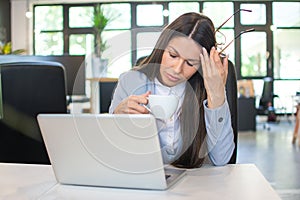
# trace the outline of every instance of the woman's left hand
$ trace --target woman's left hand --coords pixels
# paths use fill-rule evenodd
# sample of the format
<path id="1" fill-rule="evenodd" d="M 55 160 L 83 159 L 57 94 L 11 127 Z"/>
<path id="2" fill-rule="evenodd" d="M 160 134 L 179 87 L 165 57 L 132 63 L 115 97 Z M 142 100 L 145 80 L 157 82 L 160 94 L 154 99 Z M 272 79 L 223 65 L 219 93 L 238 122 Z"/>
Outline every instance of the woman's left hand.
<path id="1" fill-rule="evenodd" d="M 207 93 L 208 107 L 211 108 L 215 108 L 221 106 L 225 101 L 225 86 L 227 78 L 228 70 L 228 57 L 223 58 L 223 62 L 221 59 L 219 53 L 215 48 L 214 46 L 210 51 L 210 55 L 209 56 L 205 48 L 202 48 L 202 54 L 200 54 L 202 69 L 203 73 L 204 83 Z"/>

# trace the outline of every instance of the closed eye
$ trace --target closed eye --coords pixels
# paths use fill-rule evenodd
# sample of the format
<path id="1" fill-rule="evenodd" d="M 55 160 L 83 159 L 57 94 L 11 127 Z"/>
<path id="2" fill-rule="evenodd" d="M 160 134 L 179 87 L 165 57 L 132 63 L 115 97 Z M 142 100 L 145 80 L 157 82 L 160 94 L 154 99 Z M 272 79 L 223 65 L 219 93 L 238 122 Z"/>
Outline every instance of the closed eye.
<path id="1" fill-rule="evenodd" d="M 195 65 L 193 64 L 188 61 L 186 61 L 187 65 L 191 66 L 192 67 Z"/>
<path id="2" fill-rule="evenodd" d="M 170 51 L 169 52 L 170 57 L 174 58 L 178 57 L 178 55 Z"/>
<path id="3" fill-rule="evenodd" d="M 192 59 L 190 60 L 185 60 L 186 64 L 190 67 L 199 67 L 199 64 L 196 60 Z M 177 58 L 180 57 L 177 52 L 173 52 L 173 50 L 168 50 L 169 56 L 173 58 Z"/>

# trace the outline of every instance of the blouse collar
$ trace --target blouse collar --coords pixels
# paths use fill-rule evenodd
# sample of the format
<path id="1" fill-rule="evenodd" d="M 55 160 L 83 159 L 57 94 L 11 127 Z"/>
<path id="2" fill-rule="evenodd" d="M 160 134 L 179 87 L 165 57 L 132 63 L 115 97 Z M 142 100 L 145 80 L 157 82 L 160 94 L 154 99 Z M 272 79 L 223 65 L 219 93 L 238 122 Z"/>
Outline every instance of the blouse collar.
<path id="1" fill-rule="evenodd" d="M 170 87 L 163 85 L 156 77 L 154 81 L 155 87 L 155 93 L 157 94 L 164 95 L 168 95 L 173 94 L 181 98 L 184 94 L 185 89 L 186 85 L 186 81 L 183 82 L 176 85 L 172 87 Z"/>

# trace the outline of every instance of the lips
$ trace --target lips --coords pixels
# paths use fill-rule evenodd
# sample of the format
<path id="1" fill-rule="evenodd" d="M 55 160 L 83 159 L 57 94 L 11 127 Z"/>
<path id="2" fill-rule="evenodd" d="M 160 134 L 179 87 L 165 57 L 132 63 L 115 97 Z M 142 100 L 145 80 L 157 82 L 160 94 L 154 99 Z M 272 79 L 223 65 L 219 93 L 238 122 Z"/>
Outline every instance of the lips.
<path id="1" fill-rule="evenodd" d="M 166 73 L 166 76 L 170 81 L 175 82 L 179 81 L 181 79 L 168 73 Z"/>

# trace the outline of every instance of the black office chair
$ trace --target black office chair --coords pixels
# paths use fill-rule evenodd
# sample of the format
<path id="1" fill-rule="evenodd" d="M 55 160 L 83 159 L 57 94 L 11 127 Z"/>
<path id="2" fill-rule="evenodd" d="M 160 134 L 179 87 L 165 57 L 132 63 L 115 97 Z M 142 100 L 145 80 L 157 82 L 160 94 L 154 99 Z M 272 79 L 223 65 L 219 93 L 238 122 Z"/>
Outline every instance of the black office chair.
<path id="1" fill-rule="evenodd" d="M 119 79 L 111 78 L 105 78 L 105 80 L 104 81 L 100 80 L 99 83 L 99 90 L 100 96 L 99 94 L 100 106 L 100 113 L 108 113 L 115 87 L 116 87 L 118 80 Z"/>
<path id="2" fill-rule="evenodd" d="M 31 61 L 22 62 L 22 58 L 9 61 L 2 60 L 0 55 L 1 84 L 2 90 L 3 115 L 0 120 L 0 162 L 26 163 L 45 164 L 50 164 L 46 149 L 39 128 L 36 117 L 40 113 L 67 113 L 65 69 L 60 63 L 41 61 Z"/>
<path id="3" fill-rule="evenodd" d="M 270 77 L 265 77 L 263 80 L 263 89 L 262 94 L 259 103 L 258 111 L 257 109 L 258 114 L 263 115 L 267 115 L 268 113 L 268 107 L 271 106 L 273 101 L 274 95 L 272 91 L 272 85 L 273 79 Z"/>
<path id="4" fill-rule="evenodd" d="M 231 119 L 234 136 L 235 148 L 232 156 L 229 162 L 229 164 L 234 164 L 236 163 L 237 151 L 238 131 L 238 121 L 237 102 L 237 80 L 235 67 L 231 61 L 229 61 L 228 66 L 228 74 L 226 84 L 226 93 L 227 99 L 229 106 L 231 114 Z"/>
<path id="5" fill-rule="evenodd" d="M 269 123 L 278 123 L 277 118 L 276 111 L 273 105 L 273 102 L 274 98 L 279 98 L 279 96 L 273 93 L 273 79 L 270 77 L 265 77 L 263 80 L 263 89 L 261 97 L 259 102 L 259 106 L 257 109 L 257 115 L 260 115 L 267 116 L 267 120 L 266 121 L 263 125 L 264 128 L 270 129 Z"/>

